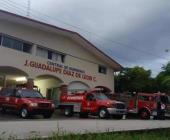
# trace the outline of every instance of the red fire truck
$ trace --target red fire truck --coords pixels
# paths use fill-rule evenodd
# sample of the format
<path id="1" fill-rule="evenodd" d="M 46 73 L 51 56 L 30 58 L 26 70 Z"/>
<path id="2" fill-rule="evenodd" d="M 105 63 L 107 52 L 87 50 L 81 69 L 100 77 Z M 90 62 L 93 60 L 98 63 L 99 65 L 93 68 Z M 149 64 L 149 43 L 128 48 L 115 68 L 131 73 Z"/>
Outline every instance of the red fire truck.
<path id="1" fill-rule="evenodd" d="M 170 117 L 170 97 L 168 96 L 164 93 L 155 93 L 151 94 L 145 93 L 139 93 L 135 95 L 129 100 L 128 109 L 128 113 L 134 113 L 139 115 L 141 119 L 149 119 L 150 117 L 151 116 L 156 117 L 157 115 L 157 100 L 159 99 L 161 102 L 163 108 L 164 106 L 165 110 L 165 116 Z"/>
<path id="2" fill-rule="evenodd" d="M 73 116 L 74 113 L 79 113 L 79 116 L 82 117 L 88 117 L 89 114 L 94 115 L 98 115 L 100 119 L 101 117 L 102 119 L 107 118 L 109 118 L 107 117 L 112 116 L 118 119 L 120 119 L 128 112 L 124 103 L 109 99 L 101 90 L 95 89 L 90 91 L 85 91 L 77 93 L 62 93 L 60 97 L 60 101 L 59 108 L 63 111 L 66 116 Z"/>

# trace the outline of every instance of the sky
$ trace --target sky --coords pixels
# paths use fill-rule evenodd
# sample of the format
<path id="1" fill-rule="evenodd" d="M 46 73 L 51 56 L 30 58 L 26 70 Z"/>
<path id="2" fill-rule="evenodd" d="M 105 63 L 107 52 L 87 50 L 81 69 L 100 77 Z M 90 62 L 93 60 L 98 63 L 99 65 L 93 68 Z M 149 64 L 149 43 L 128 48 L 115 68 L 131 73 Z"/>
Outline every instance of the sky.
<path id="1" fill-rule="evenodd" d="M 0 0 L 0 9 L 6 10 L 11 12 L 25 16 L 51 24 L 77 32 L 82 35 L 100 49 L 119 63 L 124 67 L 142 66 L 146 69 L 151 69 L 153 78 L 161 71 L 161 67 L 166 64 L 170 59 L 170 0 L 30 0 L 29 4 L 28 0 Z"/>

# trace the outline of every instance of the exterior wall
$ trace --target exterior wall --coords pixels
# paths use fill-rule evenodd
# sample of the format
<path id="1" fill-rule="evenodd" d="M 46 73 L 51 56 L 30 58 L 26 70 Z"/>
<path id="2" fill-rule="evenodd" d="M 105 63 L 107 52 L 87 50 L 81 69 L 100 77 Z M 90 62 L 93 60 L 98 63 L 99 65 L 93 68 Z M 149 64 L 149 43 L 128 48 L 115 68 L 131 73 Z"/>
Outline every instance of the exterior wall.
<path id="1" fill-rule="evenodd" d="M 32 27 L 27 27 L 19 24 L 11 23 L 4 21 L 0 21 L 0 33 L 2 33 L 13 36 L 17 38 L 37 44 L 60 52 L 65 53 L 67 54 L 64 63 L 54 62 L 60 64 L 64 66 L 67 66 L 77 68 L 85 71 L 85 74 L 93 77 L 95 79 L 91 80 L 86 80 L 82 78 L 73 77 L 62 73 L 56 73 L 44 70 L 31 67 L 28 67 L 24 66 L 24 65 L 27 59 L 30 63 L 30 61 L 34 61 L 38 62 L 42 64 L 47 64 L 47 61 L 53 62 L 55 61 L 48 60 L 44 58 L 39 57 L 35 55 L 35 47 L 32 53 L 33 54 L 29 54 L 10 49 L 8 48 L 0 47 L 0 66 L 10 66 L 15 67 L 22 70 L 28 74 L 30 78 L 35 78 L 40 75 L 53 75 L 57 77 L 62 80 L 64 84 L 68 84 L 73 81 L 81 81 L 85 83 L 91 87 L 92 88 L 100 85 L 105 86 L 111 89 L 112 90 L 114 90 L 114 81 L 113 70 L 106 66 L 107 68 L 107 72 L 106 76 L 105 74 L 98 73 L 98 65 L 105 65 L 100 59 L 95 57 L 93 54 L 86 50 L 74 41 L 66 37 L 52 33 L 39 30 L 35 29 Z"/>
<path id="2" fill-rule="evenodd" d="M 41 92 L 45 98 L 46 94 L 46 90 L 49 88 L 54 88 L 60 86 L 60 81 L 56 79 L 50 78 L 51 79 L 47 79 L 35 80 L 34 83 L 36 85 L 41 89 Z"/>

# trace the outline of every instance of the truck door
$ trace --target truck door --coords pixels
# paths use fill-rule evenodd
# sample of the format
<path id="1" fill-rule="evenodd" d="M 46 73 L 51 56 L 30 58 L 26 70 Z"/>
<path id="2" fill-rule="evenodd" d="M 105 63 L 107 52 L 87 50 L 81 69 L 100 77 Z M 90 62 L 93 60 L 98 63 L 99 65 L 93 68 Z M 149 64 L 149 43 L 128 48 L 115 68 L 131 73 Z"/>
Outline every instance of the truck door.
<path id="1" fill-rule="evenodd" d="M 88 94 L 86 97 L 86 99 L 84 103 L 83 104 L 83 109 L 87 111 L 88 112 L 95 113 L 96 111 L 96 100 L 94 95 L 92 94 Z"/>
<path id="2" fill-rule="evenodd" d="M 140 110 L 142 108 L 146 108 L 150 111 L 152 111 L 154 108 L 155 104 L 154 97 L 151 95 L 139 95 L 138 100 L 138 109 Z"/>
<path id="3" fill-rule="evenodd" d="M 4 105 L 6 102 L 6 94 L 5 89 L 2 89 L 0 93 L 0 105 Z"/>
<path id="4" fill-rule="evenodd" d="M 4 89 L 2 92 L 2 96 L 0 100 L 2 101 L 2 105 L 6 108 L 12 108 L 11 100 L 12 90 L 13 89 Z"/>
<path id="5" fill-rule="evenodd" d="M 17 106 L 18 98 L 16 96 L 16 91 L 18 90 L 12 89 L 8 91 L 10 92 L 10 97 L 9 101 L 11 109 L 15 109 Z"/>

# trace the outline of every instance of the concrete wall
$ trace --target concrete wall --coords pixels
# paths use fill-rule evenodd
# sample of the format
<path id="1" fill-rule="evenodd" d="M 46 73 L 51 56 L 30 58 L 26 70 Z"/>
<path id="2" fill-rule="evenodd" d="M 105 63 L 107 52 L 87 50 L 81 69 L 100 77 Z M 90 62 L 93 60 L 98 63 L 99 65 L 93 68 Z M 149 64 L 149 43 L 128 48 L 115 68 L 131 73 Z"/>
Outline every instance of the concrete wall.
<path id="1" fill-rule="evenodd" d="M 114 81 L 113 70 L 107 66 L 107 72 L 106 76 L 105 74 L 98 73 L 98 65 L 106 65 L 98 58 L 97 58 L 90 52 L 85 49 L 80 45 L 68 38 L 60 35 L 35 29 L 36 28 L 24 26 L 20 24 L 10 23 L 6 21 L 0 21 L 0 33 L 2 33 L 16 37 L 21 39 L 27 41 L 55 50 L 59 51 L 63 53 L 69 54 L 70 55 L 66 55 L 65 63 L 61 65 L 63 65 L 68 66 L 80 69 L 85 71 L 86 74 L 91 76 L 96 77 L 96 81 L 91 81 L 74 77 L 42 70 L 24 66 L 26 60 L 39 62 L 40 63 L 46 64 L 48 60 L 47 59 L 36 56 L 34 51 L 30 54 L 25 53 L 14 50 L 8 48 L 0 47 L 0 66 L 10 66 L 15 67 L 22 70 L 27 73 L 30 77 L 35 79 L 37 76 L 42 75 L 52 75 L 57 77 L 63 81 L 63 83 L 68 84 L 73 81 L 81 81 L 88 84 L 91 88 L 100 85 L 105 86 L 113 90 L 114 90 Z M 93 61 L 94 63 L 89 62 L 89 61 Z"/>
<path id="2" fill-rule="evenodd" d="M 46 96 L 46 92 L 48 88 L 52 88 L 59 87 L 61 82 L 59 80 L 51 78 L 52 79 L 46 79 L 36 80 L 35 79 L 34 84 L 40 88 L 40 92 L 42 93 L 44 97 Z"/>

